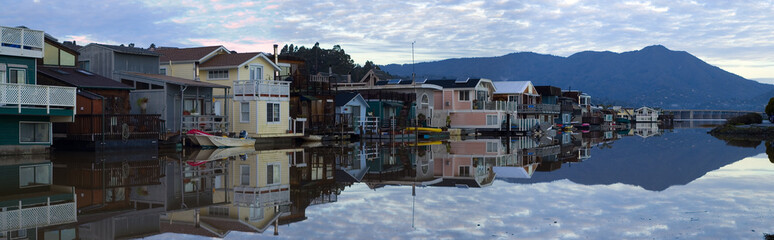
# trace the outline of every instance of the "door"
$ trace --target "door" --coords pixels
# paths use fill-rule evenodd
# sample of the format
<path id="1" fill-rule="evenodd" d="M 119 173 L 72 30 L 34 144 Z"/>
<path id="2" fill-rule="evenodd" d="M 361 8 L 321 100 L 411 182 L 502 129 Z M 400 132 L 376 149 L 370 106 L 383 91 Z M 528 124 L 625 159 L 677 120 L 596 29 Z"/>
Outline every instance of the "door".
<path id="1" fill-rule="evenodd" d="M 352 109 L 351 114 L 352 112 L 352 117 L 351 122 L 352 120 L 352 126 L 355 128 L 353 129 L 355 132 L 359 132 L 360 120 L 361 117 L 360 106 L 351 106 Z"/>

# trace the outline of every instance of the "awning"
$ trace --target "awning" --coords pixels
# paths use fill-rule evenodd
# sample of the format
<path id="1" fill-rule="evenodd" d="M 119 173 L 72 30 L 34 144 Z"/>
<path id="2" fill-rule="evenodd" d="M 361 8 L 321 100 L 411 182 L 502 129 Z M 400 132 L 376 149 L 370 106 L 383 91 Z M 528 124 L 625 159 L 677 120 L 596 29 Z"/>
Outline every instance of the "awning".
<path id="1" fill-rule="evenodd" d="M 301 95 L 301 98 L 302 100 L 313 101 L 319 100 L 320 99 L 310 95 Z"/>
<path id="2" fill-rule="evenodd" d="M 395 107 L 402 107 L 403 105 L 403 104 L 392 102 L 387 101 L 383 101 L 384 106 Z"/>

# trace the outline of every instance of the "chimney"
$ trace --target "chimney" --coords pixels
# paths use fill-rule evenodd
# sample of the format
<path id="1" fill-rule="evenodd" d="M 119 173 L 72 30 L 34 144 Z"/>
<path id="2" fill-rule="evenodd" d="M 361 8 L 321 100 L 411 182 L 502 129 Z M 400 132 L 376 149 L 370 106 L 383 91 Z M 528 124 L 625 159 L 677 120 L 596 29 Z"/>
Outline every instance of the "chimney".
<path id="1" fill-rule="evenodd" d="M 274 61 L 275 65 L 278 65 L 278 44 L 274 44 L 273 46 L 274 50 Z M 275 79 L 278 80 L 280 79 L 280 72 L 275 70 Z"/>
<path id="2" fill-rule="evenodd" d="M 332 75 L 332 65 L 329 65 L 329 75 Z"/>

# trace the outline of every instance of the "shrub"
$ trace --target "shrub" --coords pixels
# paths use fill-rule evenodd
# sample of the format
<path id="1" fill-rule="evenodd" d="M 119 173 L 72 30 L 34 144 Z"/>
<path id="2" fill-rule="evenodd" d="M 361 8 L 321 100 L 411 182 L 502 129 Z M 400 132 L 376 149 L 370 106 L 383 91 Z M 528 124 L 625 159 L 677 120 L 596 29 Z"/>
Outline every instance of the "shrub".
<path id="1" fill-rule="evenodd" d="M 770 116 L 774 115 L 774 97 L 772 97 L 769 101 L 766 107 L 765 108 L 765 113 Z"/>
<path id="2" fill-rule="evenodd" d="M 763 118 L 760 114 L 754 113 L 749 113 L 747 114 L 731 118 L 727 120 L 726 124 L 733 125 L 757 124 L 762 123 Z"/>

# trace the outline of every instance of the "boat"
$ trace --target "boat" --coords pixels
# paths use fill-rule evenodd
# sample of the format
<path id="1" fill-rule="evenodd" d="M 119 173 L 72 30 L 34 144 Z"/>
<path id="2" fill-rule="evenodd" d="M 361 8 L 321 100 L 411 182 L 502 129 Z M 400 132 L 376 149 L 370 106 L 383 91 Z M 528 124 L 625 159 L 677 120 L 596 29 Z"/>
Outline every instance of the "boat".
<path id="1" fill-rule="evenodd" d="M 409 131 L 418 131 L 435 132 L 442 132 L 442 130 L 441 128 L 437 128 L 419 127 L 407 127 L 406 130 Z"/>
<path id="2" fill-rule="evenodd" d="M 191 139 L 191 142 L 202 147 L 238 147 L 255 146 L 255 139 L 243 138 L 231 138 L 223 136 L 216 136 L 202 131 L 196 130 L 189 130 L 187 133 L 189 139 Z"/>
<path id="3" fill-rule="evenodd" d="M 632 122 L 628 119 L 624 118 L 617 118 L 616 117 L 615 122 L 620 123 L 629 123 Z"/>

